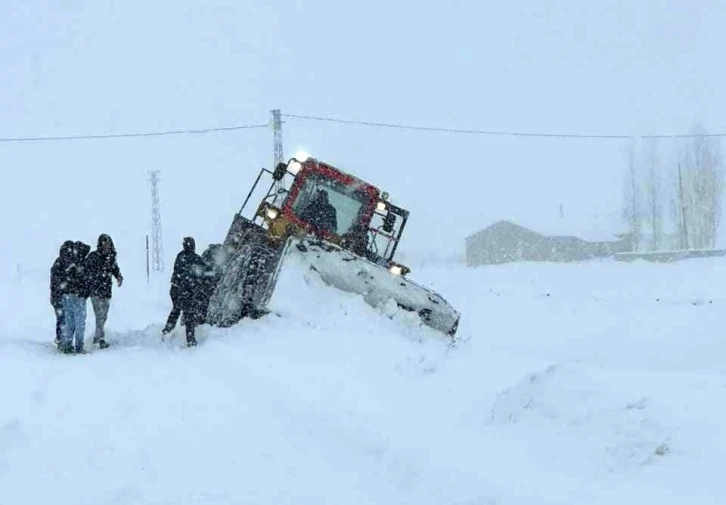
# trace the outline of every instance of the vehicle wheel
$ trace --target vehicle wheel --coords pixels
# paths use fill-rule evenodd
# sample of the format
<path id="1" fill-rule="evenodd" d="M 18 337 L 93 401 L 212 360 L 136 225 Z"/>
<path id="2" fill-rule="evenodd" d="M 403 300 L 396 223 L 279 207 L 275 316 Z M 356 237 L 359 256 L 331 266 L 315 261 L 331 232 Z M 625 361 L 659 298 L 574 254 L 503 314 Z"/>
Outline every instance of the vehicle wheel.
<path id="1" fill-rule="evenodd" d="M 207 320 L 211 325 L 226 327 L 236 324 L 245 316 L 246 309 L 245 305 L 249 302 L 250 284 L 248 269 L 253 249 L 250 245 L 244 245 L 231 254 L 221 273 L 221 277 L 211 296 L 207 312 Z"/>

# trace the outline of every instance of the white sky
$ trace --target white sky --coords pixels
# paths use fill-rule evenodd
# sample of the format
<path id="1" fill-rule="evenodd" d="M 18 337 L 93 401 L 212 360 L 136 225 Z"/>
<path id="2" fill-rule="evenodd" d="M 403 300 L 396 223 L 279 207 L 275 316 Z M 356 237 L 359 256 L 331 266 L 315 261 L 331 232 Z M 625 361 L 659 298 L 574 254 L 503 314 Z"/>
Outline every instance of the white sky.
<path id="1" fill-rule="evenodd" d="M 563 133 L 686 133 L 697 120 L 711 132 L 726 131 L 726 73 L 721 62 L 726 40 L 726 3 L 715 1 L 452 1 L 429 7 L 413 1 L 324 2 L 262 1 L 5 1 L 0 4 L 0 137 L 143 131 L 267 122 L 273 107 L 284 112 L 425 125 Z M 272 134 L 266 129 L 204 136 L 52 143 L 0 144 L 0 165 L 3 174 L 1 274 L 18 262 L 27 268 L 48 268 L 64 238 L 77 238 L 94 244 L 99 232 L 111 233 L 120 249 L 122 268 L 143 276 L 143 242 L 150 225 L 148 170 L 162 169 L 161 195 L 167 265 L 171 262 L 183 235 L 196 236 L 200 247 L 222 239 L 258 168 L 272 164 Z M 395 201 L 413 213 L 403 249 L 460 250 L 463 237 L 499 218 L 519 219 L 551 229 L 558 226 L 558 206 L 563 202 L 568 231 L 618 231 L 625 143 L 604 140 L 524 139 L 400 131 L 288 120 L 283 128 L 287 156 L 303 148 L 388 190 Z"/>

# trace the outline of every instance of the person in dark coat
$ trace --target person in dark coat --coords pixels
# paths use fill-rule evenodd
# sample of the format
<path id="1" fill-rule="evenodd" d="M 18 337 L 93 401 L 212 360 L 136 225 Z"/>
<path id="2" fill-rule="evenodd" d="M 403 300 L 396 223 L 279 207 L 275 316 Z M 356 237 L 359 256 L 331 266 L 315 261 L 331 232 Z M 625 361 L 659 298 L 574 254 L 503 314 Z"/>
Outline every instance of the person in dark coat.
<path id="1" fill-rule="evenodd" d="M 112 294 L 112 275 L 117 281 L 117 286 L 122 286 L 123 278 L 116 260 L 116 252 L 114 244 L 110 236 L 102 233 L 98 238 L 97 249 L 89 254 L 86 263 L 86 270 L 88 278 L 90 296 L 95 317 L 95 331 L 93 342 L 103 349 L 108 347 L 105 337 L 104 327 L 108 316 Z"/>
<path id="2" fill-rule="evenodd" d="M 204 291 L 204 280 L 207 267 L 201 257 L 195 253 L 195 240 L 191 237 L 184 237 L 183 242 L 183 250 L 177 255 L 171 279 L 170 295 L 172 300 L 173 306 L 162 333 L 166 334 L 173 330 L 180 315 L 183 316 L 183 323 L 185 327 L 188 346 L 196 346 L 195 327 L 204 321 L 204 316 L 202 312 Z"/>
<path id="3" fill-rule="evenodd" d="M 319 189 L 314 198 L 303 211 L 300 216 L 301 219 L 318 229 L 333 233 L 337 233 L 337 212 L 334 206 L 329 203 L 329 199 L 327 191 Z"/>
<path id="4" fill-rule="evenodd" d="M 87 299 L 90 293 L 86 270 L 86 260 L 90 250 L 90 246 L 78 241 L 74 243 L 71 261 L 65 270 L 66 282 L 66 290 L 62 297 L 62 303 L 64 314 L 64 322 L 60 350 L 65 353 L 71 353 L 74 349 L 78 354 L 84 351 L 84 342 Z"/>
<path id="5" fill-rule="evenodd" d="M 57 347 L 61 343 L 64 321 L 64 314 L 62 300 L 63 295 L 67 292 L 68 281 L 66 272 L 73 261 L 74 247 L 73 241 L 67 240 L 61 245 L 58 258 L 54 262 L 50 270 L 50 302 L 54 310 L 56 316 L 55 337 L 55 343 Z"/>

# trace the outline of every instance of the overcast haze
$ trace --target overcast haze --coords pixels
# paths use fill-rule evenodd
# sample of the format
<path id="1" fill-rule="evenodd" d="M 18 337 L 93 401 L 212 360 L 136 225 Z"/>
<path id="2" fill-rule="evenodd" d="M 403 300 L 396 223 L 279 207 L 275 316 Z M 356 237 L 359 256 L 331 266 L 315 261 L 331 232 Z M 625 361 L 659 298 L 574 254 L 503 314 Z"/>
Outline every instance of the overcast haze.
<path id="1" fill-rule="evenodd" d="M 556 133 L 685 133 L 698 121 L 710 132 L 726 131 L 726 75 L 722 63 L 726 6 L 718 1 L 604 2 L 454 2 L 423 8 L 421 2 L 316 2 L 126 1 L 9 1 L 0 3 L 0 137 L 114 133 L 266 123 L 273 107 L 288 113 L 434 126 Z M 159 138 L 0 144 L 0 160 L 5 188 L 1 201 L 4 275 L 18 263 L 29 269 L 47 269 L 63 239 L 76 238 L 93 243 L 100 231 L 115 237 L 123 269 L 143 276 L 143 239 L 150 226 L 148 170 L 162 169 L 161 193 L 166 263 L 170 263 L 183 235 L 195 235 L 201 247 L 222 239 L 259 167 L 272 164 L 272 131 L 261 129 L 216 134 Z M 514 218 L 541 228 L 607 234 L 624 230 L 619 215 L 626 142 L 609 140 L 525 139 L 381 129 L 288 119 L 283 127 L 286 156 L 302 148 L 389 191 L 393 200 L 413 213 L 403 251 L 424 250 L 453 254 L 462 249 L 464 236 L 500 218 Z M 559 203 L 563 204 L 566 220 L 559 222 Z"/>

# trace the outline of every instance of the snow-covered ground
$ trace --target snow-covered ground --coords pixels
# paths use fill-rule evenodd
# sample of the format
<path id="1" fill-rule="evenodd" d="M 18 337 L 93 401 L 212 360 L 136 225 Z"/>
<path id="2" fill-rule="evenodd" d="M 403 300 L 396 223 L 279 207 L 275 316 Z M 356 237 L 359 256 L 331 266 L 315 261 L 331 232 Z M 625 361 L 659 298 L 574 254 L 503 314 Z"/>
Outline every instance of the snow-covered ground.
<path id="1" fill-rule="evenodd" d="M 462 311 L 460 341 L 456 347 L 402 313 L 389 318 L 352 296 L 327 289 L 313 276 L 283 275 L 274 302 L 280 314 L 225 330 L 202 327 L 198 349 L 185 348 L 180 328 L 165 342 L 158 337 L 169 308 L 166 279 L 160 278 L 150 285 L 127 274 L 127 283 L 115 292 L 108 326 L 112 348 L 79 356 L 59 356 L 52 347 L 53 320 L 45 277 L 31 277 L 0 283 L 0 503 L 107 504 L 460 504 L 685 504 L 726 503 L 721 463 L 726 460 L 726 424 L 723 419 L 726 378 L 725 306 L 726 264 L 723 259 L 704 259 L 664 265 L 604 261 L 570 265 L 524 264 L 469 269 L 436 261 L 412 272 L 412 278 L 436 289 Z M 88 336 L 93 330 L 89 305 Z"/>

